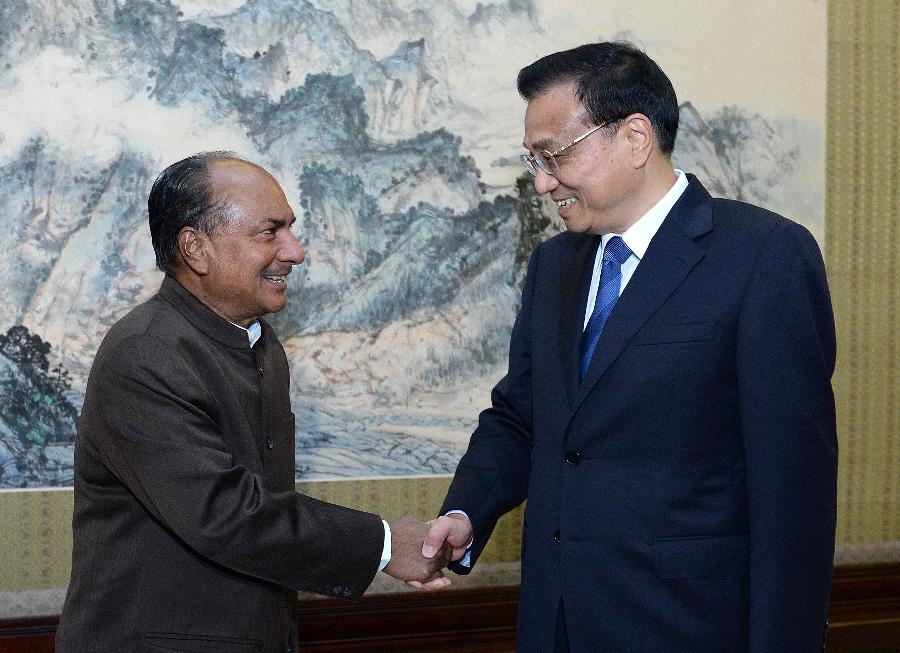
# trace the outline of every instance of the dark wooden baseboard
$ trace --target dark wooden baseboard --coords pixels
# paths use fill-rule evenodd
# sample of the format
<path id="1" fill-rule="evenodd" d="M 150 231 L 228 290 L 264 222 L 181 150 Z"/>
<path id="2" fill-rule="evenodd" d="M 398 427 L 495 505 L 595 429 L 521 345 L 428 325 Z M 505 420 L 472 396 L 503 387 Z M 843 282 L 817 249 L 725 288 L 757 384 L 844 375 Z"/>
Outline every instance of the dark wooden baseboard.
<path id="1" fill-rule="evenodd" d="M 54 638 L 59 619 L 58 615 L 7 620 L 0 620 L 0 653 L 53 653 L 55 649 Z"/>
<path id="2" fill-rule="evenodd" d="M 515 649 L 515 628 L 520 588 L 514 586 L 427 593 L 410 593 L 364 597 L 359 602 L 349 603 L 326 599 L 302 601 L 298 610 L 301 627 L 301 651 L 312 653 L 364 653 L 442 651 L 498 653 L 511 652 Z"/>
<path id="3" fill-rule="evenodd" d="M 835 571 L 832 587 L 831 604 L 829 613 L 828 648 L 829 653 L 900 653 L 900 563 L 837 567 Z"/>
<path id="4" fill-rule="evenodd" d="M 507 653 L 515 649 L 515 623 L 518 601 L 518 587 L 493 587 L 433 593 L 411 593 L 369 596 L 353 603 L 327 599 L 302 600 L 299 607 L 304 653 L 371 653 L 388 651 L 403 653 L 423 651 L 453 651 L 457 653 Z M 900 563 L 837 567 L 834 574 L 827 648 L 829 653 L 900 653 Z M 0 653 L 54 653 L 53 639 L 58 621 L 57 615 L 0 621 Z"/>

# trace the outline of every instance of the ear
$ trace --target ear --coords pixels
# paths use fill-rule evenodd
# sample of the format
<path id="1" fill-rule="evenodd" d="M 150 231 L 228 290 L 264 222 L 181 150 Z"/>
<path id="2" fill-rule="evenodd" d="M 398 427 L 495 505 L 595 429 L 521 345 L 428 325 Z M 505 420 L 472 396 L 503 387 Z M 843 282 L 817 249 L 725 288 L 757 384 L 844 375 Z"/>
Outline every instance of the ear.
<path id="1" fill-rule="evenodd" d="M 624 122 L 625 137 L 629 145 L 629 151 L 632 164 L 635 169 L 644 167 L 655 147 L 655 134 L 650 121 L 644 114 L 636 113 L 627 117 Z"/>
<path id="2" fill-rule="evenodd" d="M 196 274 L 200 276 L 205 276 L 208 272 L 209 263 L 207 257 L 207 249 L 209 245 L 208 239 L 203 233 L 192 227 L 185 227 L 178 233 L 178 250 L 181 260 Z"/>

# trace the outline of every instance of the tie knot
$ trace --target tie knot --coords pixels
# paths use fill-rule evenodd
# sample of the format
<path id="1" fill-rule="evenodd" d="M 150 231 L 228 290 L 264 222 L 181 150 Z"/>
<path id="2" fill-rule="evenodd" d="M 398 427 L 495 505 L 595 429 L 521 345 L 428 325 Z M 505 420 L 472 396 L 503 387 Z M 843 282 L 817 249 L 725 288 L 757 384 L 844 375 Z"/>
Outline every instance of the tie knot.
<path id="1" fill-rule="evenodd" d="M 609 240 L 604 249 L 603 258 L 604 261 L 614 261 L 619 267 L 633 254 L 620 236 L 615 236 Z"/>

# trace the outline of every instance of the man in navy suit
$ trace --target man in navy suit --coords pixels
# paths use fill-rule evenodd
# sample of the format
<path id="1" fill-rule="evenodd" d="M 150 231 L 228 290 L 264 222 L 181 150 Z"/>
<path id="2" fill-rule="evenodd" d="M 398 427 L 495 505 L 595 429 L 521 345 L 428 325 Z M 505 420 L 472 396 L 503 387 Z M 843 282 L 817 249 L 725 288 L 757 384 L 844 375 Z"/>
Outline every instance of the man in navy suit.
<path id="1" fill-rule="evenodd" d="M 823 647 L 834 549 L 837 445 L 831 377 L 835 360 L 834 324 L 822 257 L 813 237 L 802 226 L 756 206 L 711 197 L 695 177 L 674 169 L 670 159 L 678 126 L 678 104 L 670 80 L 646 54 L 626 43 L 598 43 L 546 56 L 519 72 L 518 89 L 527 102 L 523 160 L 538 190 L 555 200 L 568 231 L 540 244 L 531 255 L 520 309 L 511 337 L 508 373 L 492 391 L 492 406 L 484 411 L 423 548 L 428 556 L 445 540 L 455 547 L 453 571 L 467 573 L 484 547 L 499 517 L 527 499 L 522 549 L 522 585 L 518 632 L 520 652 L 805 653 Z"/>

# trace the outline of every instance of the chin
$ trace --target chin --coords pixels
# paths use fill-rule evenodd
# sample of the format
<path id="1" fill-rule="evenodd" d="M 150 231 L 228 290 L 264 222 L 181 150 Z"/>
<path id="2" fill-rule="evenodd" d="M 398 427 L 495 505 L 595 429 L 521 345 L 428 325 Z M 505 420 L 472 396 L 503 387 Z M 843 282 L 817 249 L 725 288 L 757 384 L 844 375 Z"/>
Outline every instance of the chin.
<path id="1" fill-rule="evenodd" d="M 280 312 L 282 310 L 286 307 L 286 300 L 278 302 L 272 302 L 262 307 L 263 311 L 267 314 Z"/>
<path id="2" fill-rule="evenodd" d="M 577 218 L 572 218 L 563 221 L 568 232 L 569 231 L 575 233 L 588 233 L 592 225 L 588 222 L 576 219 Z"/>
<path id="3" fill-rule="evenodd" d="M 581 234 L 602 235 L 612 232 L 610 225 L 605 224 L 609 222 L 602 217 L 595 214 L 582 214 L 577 216 L 572 216 L 564 222 L 567 230 L 572 232 Z"/>

